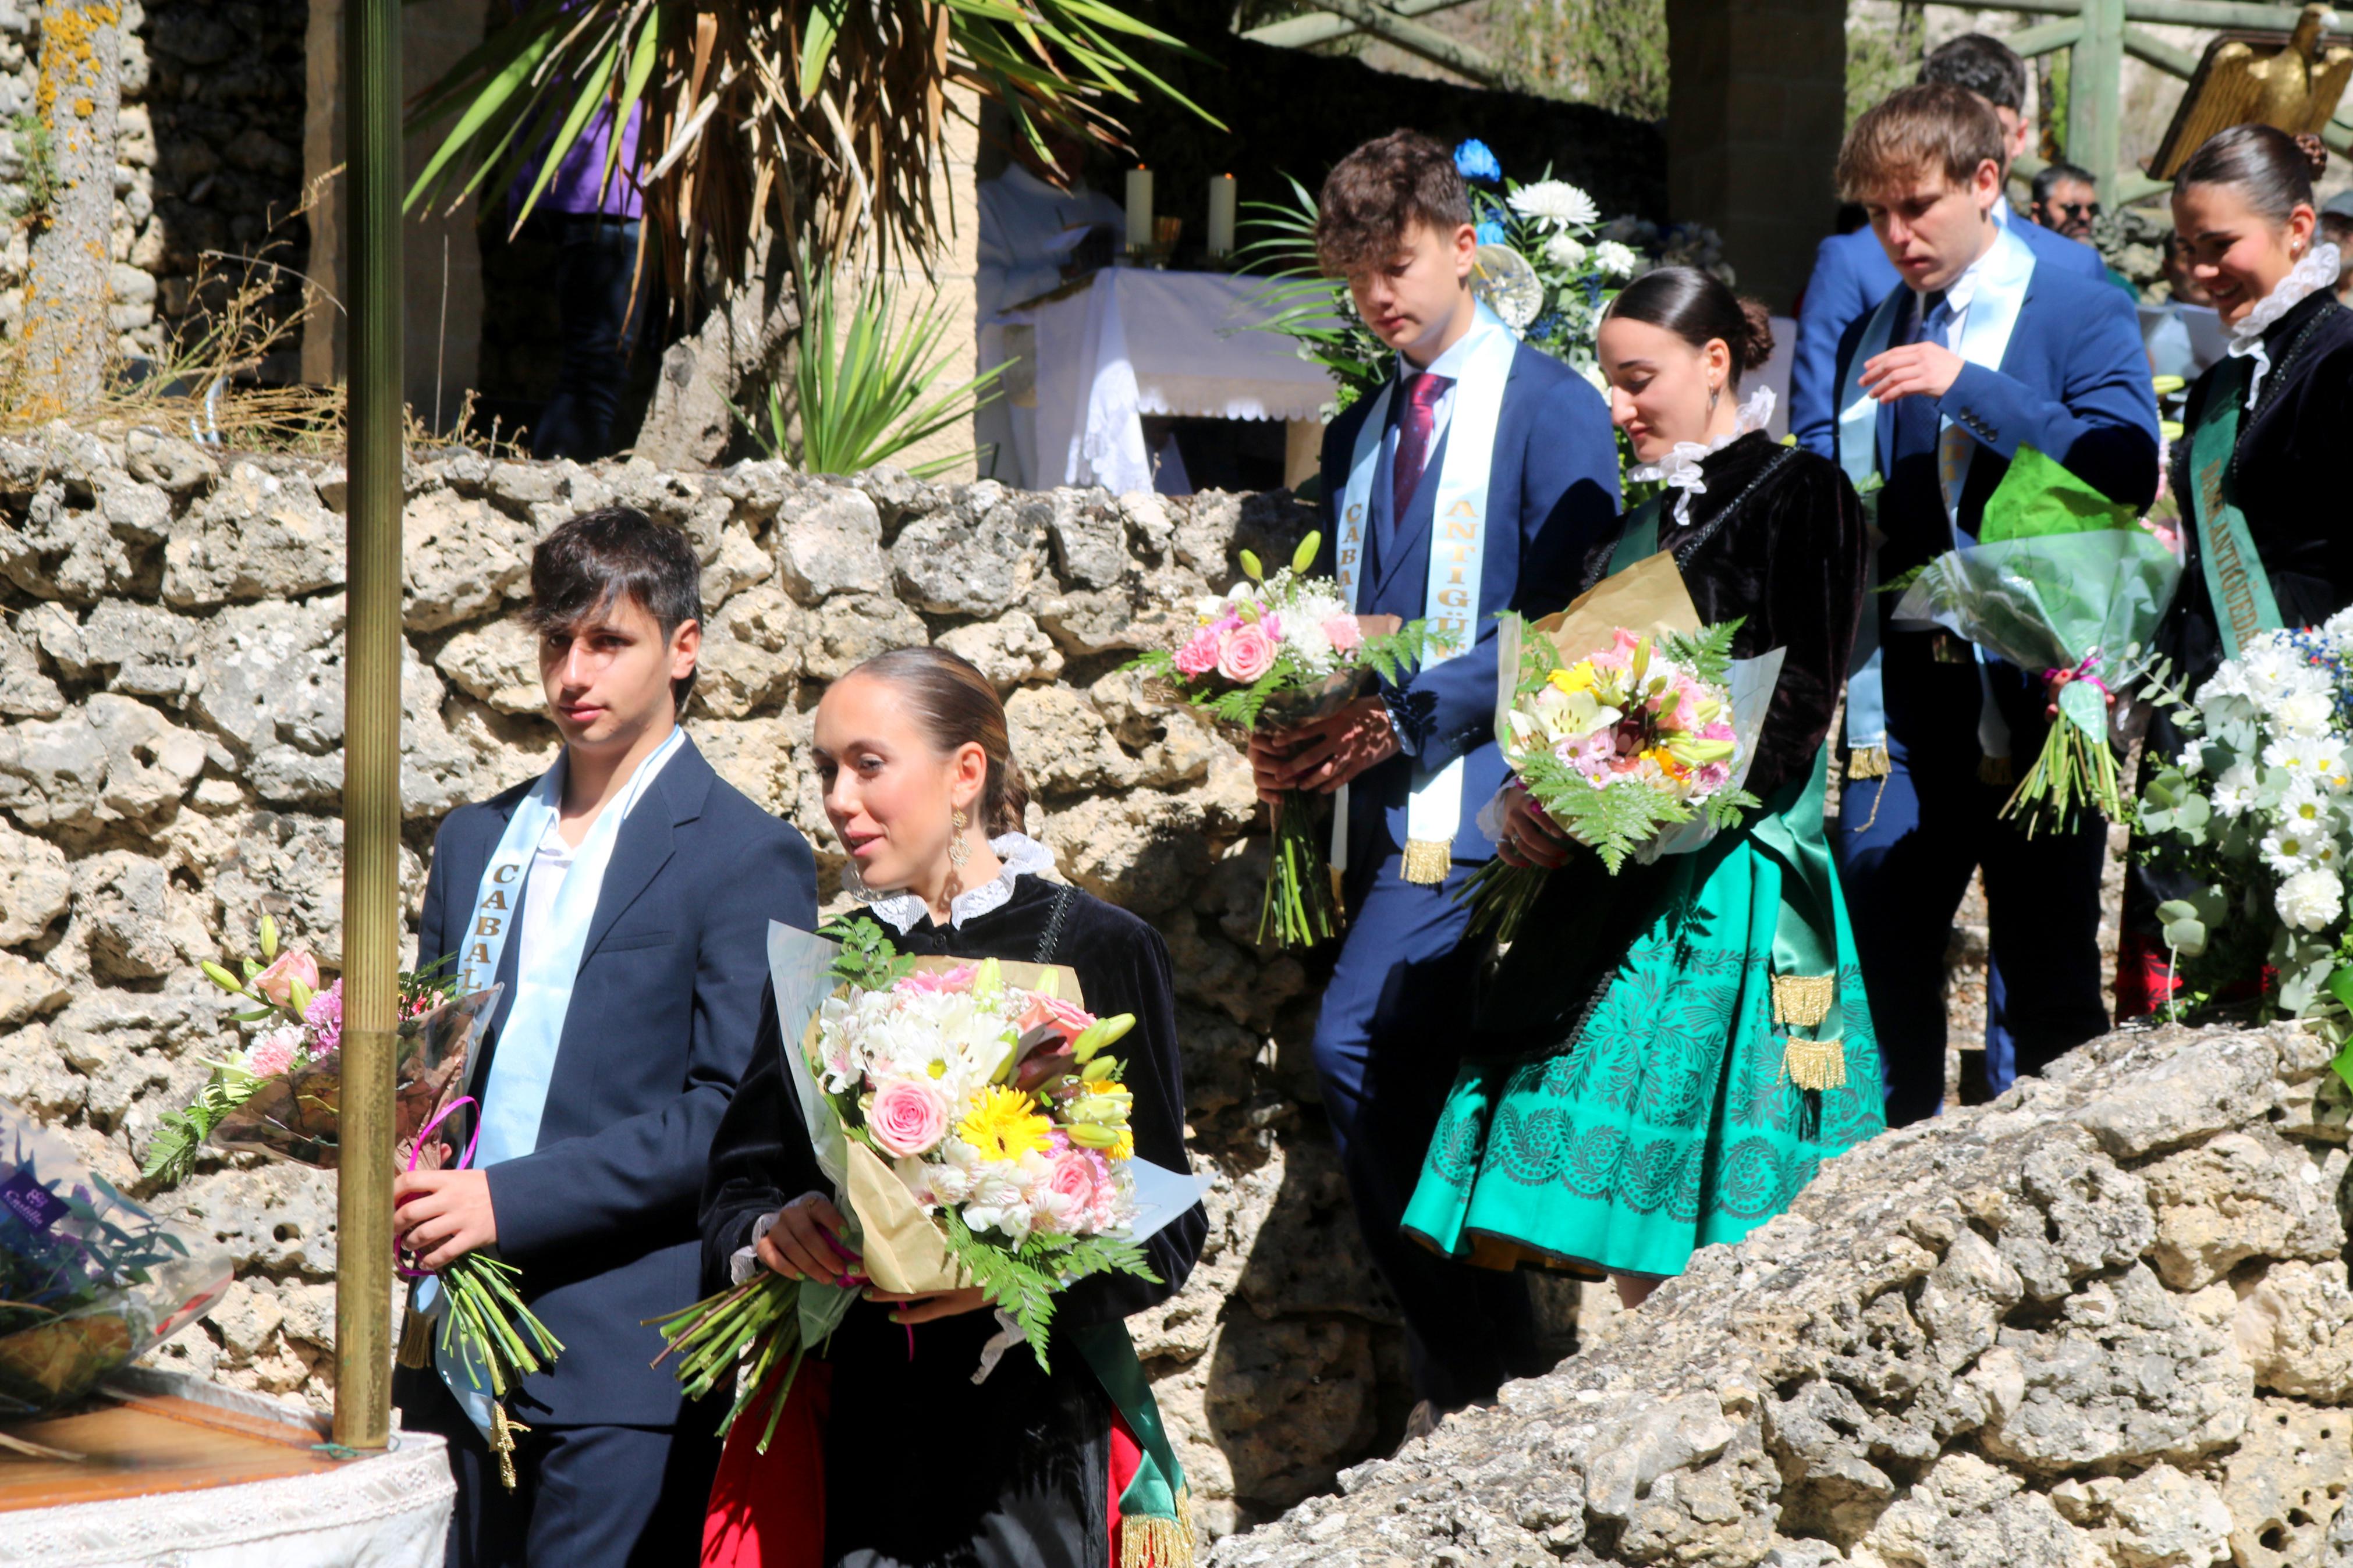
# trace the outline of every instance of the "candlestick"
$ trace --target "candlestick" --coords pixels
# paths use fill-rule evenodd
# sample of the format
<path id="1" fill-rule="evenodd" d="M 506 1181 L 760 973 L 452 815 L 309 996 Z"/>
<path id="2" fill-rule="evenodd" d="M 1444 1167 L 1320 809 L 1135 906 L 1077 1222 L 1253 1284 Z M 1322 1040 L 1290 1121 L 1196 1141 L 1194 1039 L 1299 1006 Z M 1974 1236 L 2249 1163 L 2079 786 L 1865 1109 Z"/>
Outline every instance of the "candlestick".
<path id="1" fill-rule="evenodd" d="M 1140 164 L 1127 172 L 1125 178 L 1126 241 L 1131 252 L 1149 248 L 1155 241 L 1153 209 L 1154 205 L 1153 175 L 1148 167 Z"/>
<path id="2" fill-rule="evenodd" d="M 1208 187 L 1208 249 L 1211 258 L 1222 258 L 1234 249 L 1237 185 L 1233 175 L 1226 174 L 1211 177 Z"/>

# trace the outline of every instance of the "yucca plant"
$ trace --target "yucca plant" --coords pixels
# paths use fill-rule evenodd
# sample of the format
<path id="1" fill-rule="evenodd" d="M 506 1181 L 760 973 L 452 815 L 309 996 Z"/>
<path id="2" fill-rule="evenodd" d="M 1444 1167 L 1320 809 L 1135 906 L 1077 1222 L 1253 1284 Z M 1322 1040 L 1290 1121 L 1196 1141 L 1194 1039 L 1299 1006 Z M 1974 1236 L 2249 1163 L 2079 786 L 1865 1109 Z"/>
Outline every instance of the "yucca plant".
<path id="1" fill-rule="evenodd" d="M 888 293 L 879 275 L 871 274 L 859 285 L 845 322 L 838 312 L 834 269 L 822 263 L 803 259 L 807 310 L 795 384 L 800 418 L 799 465 L 810 473 L 846 475 L 866 470 L 970 417 L 976 406 L 994 398 L 1007 362 L 942 394 L 932 391 L 945 367 L 941 342 L 953 320 L 936 295 L 909 320 L 892 321 Z M 789 436 L 790 416 L 779 387 L 770 386 L 764 422 L 737 415 L 771 457 L 795 458 Z M 951 469 L 974 455 L 967 450 L 912 466 L 908 472 L 926 479 Z"/>

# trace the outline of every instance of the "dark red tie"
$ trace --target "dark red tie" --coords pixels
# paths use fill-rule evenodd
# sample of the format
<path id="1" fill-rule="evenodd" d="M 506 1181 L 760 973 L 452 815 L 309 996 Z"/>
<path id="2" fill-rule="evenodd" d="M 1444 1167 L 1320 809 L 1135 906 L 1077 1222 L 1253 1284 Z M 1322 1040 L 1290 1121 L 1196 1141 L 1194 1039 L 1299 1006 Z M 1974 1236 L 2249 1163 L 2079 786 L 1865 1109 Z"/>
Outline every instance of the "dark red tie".
<path id="1" fill-rule="evenodd" d="M 1452 379 L 1424 372 L 1409 375 L 1405 382 L 1406 402 L 1400 416 L 1399 437 L 1393 467 L 1392 527 L 1402 521 L 1410 508 L 1423 473 L 1435 425 L 1437 404 L 1453 384 Z"/>

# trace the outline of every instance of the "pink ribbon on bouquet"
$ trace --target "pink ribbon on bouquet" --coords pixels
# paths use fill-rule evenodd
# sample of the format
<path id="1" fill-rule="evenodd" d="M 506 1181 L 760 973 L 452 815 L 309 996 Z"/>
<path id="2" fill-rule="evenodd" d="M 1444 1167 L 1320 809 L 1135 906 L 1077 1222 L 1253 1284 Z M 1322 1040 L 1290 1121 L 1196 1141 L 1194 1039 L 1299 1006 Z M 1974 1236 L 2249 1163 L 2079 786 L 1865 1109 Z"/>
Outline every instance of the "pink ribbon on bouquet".
<path id="1" fill-rule="evenodd" d="M 2104 658 L 2101 650 L 2096 646 L 2086 652 L 2077 666 L 2072 668 L 2047 668 L 2042 673 L 2046 685 L 2060 679 L 2085 680 L 2107 696 L 2113 697 L 2113 692 L 2094 672 Z"/>
<path id="2" fill-rule="evenodd" d="M 427 1138 L 450 1116 L 461 1107 L 479 1104 L 473 1097 L 459 1097 L 438 1113 L 421 1128 L 416 1137 L 406 1171 L 414 1173 Z M 406 1255 L 396 1252 L 396 1271 L 401 1278 L 413 1280 L 433 1277 L 434 1271 L 413 1268 L 405 1259 Z M 480 1135 L 480 1125 L 477 1121 L 464 1152 L 450 1169 L 460 1170 L 468 1168 L 475 1153 Z"/>

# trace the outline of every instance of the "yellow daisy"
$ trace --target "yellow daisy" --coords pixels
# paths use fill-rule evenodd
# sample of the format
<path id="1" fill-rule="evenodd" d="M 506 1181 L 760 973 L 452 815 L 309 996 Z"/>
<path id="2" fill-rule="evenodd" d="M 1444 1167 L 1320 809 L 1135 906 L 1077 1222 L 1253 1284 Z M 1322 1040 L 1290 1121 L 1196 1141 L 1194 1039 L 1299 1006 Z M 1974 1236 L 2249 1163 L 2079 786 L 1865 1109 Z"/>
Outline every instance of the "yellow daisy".
<path id="1" fill-rule="evenodd" d="M 1032 1096 L 1002 1085 L 983 1089 L 973 1109 L 958 1125 L 958 1136 L 989 1162 L 1010 1162 L 1026 1152 L 1045 1151 L 1050 1147 L 1051 1121 L 1038 1111 Z"/>

